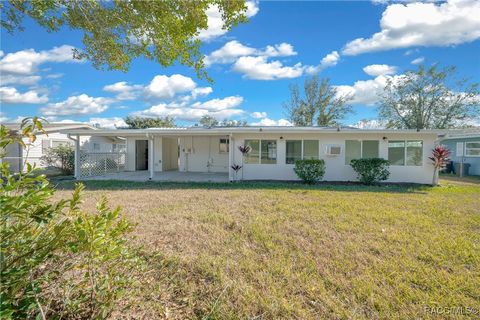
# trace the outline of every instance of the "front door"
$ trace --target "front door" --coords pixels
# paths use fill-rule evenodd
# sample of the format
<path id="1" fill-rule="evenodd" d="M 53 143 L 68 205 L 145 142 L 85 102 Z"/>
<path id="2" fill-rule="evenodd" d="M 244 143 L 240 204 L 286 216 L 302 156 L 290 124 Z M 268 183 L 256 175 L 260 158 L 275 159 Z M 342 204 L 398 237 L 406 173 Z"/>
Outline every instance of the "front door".
<path id="1" fill-rule="evenodd" d="M 136 140 L 135 148 L 136 152 L 136 169 L 137 171 L 142 170 L 148 170 L 148 140 Z"/>

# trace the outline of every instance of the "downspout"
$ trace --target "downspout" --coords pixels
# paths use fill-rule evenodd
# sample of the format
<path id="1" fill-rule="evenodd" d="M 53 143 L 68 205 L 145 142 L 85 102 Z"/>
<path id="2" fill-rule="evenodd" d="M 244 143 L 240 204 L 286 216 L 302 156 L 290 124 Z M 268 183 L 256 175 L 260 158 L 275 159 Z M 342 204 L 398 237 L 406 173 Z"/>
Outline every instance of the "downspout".
<path id="1" fill-rule="evenodd" d="M 72 138 L 71 134 L 67 134 L 67 138 L 74 141 L 75 143 L 74 162 L 74 175 L 75 179 L 79 180 L 80 178 L 80 135 L 76 135 L 76 139 L 74 138 Z"/>

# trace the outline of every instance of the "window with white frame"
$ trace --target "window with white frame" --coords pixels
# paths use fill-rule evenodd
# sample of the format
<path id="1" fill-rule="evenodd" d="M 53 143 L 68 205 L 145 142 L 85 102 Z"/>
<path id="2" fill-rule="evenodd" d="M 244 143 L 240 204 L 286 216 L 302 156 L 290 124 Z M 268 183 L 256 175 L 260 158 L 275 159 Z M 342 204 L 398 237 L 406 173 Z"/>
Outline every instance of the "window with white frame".
<path id="1" fill-rule="evenodd" d="M 345 164 L 348 165 L 350 164 L 351 160 L 355 159 L 366 158 L 379 158 L 379 140 L 345 140 Z"/>
<path id="2" fill-rule="evenodd" d="M 397 165 L 401 166 L 405 165 L 410 166 L 421 166 L 423 161 L 422 162 L 423 154 L 423 141 L 419 140 L 393 140 L 388 142 L 388 159 L 391 165 Z"/>
<path id="3" fill-rule="evenodd" d="M 277 160 L 277 144 L 276 140 L 262 140 L 254 139 L 250 140 L 246 139 L 245 142 L 245 146 L 249 146 L 250 150 L 245 156 L 245 164 L 276 164 Z"/>
<path id="4" fill-rule="evenodd" d="M 125 150 L 125 144 L 117 143 L 113 143 L 112 146 L 112 152 L 124 152 Z"/>
<path id="5" fill-rule="evenodd" d="M 96 151 L 100 151 L 100 144 L 98 143 L 93 143 L 93 150 Z"/>
<path id="6" fill-rule="evenodd" d="M 307 159 L 318 159 L 319 153 L 319 140 L 286 140 L 286 164 L 294 164 L 296 160 Z"/>
<path id="7" fill-rule="evenodd" d="M 224 153 L 228 153 L 229 151 L 229 139 L 225 138 L 220 138 L 219 141 L 219 153 L 223 154 Z"/>
<path id="8" fill-rule="evenodd" d="M 472 142 L 465 142 L 465 154 L 466 156 L 475 157 L 480 157 L 480 141 L 474 141 Z"/>

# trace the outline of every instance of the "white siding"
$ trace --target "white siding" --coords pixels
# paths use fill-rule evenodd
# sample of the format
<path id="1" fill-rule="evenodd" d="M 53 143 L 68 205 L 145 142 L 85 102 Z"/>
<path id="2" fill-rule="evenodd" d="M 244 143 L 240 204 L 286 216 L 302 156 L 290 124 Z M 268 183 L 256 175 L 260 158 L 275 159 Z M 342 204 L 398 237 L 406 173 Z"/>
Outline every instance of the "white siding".
<path id="1" fill-rule="evenodd" d="M 326 168 L 324 180 L 329 181 L 357 181 L 356 175 L 351 166 L 345 164 L 345 140 L 379 140 L 379 156 L 388 159 L 388 140 L 423 140 L 423 166 L 390 166 L 390 175 L 389 182 L 401 182 L 430 183 L 433 175 L 433 167 L 429 162 L 428 157 L 434 145 L 436 137 L 434 134 L 401 134 L 389 133 L 387 139 L 383 139 L 384 135 L 375 133 L 335 133 L 313 134 L 235 134 L 231 146 L 231 150 L 234 151 L 232 164 L 236 164 L 243 165 L 243 176 L 244 180 L 296 180 L 298 179 L 293 170 L 294 164 L 285 164 L 286 140 L 320 140 L 319 158 L 325 160 Z M 238 149 L 239 145 L 244 145 L 244 139 L 254 139 L 277 140 L 277 164 L 244 164 L 242 160 L 242 155 Z M 337 156 L 330 156 L 326 155 L 326 147 L 331 144 L 340 145 L 342 148 L 341 154 Z M 242 172 L 239 170 L 239 177 L 242 177 Z"/>
<path id="2" fill-rule="evenodd" d="M 228 172 L 228 153 L 221 153 L 219 148 L 220 138 L 229 138 L 226 136 L 192 136 L 188 137 L 180 137 L 180 171 L 201 172 Z"/>

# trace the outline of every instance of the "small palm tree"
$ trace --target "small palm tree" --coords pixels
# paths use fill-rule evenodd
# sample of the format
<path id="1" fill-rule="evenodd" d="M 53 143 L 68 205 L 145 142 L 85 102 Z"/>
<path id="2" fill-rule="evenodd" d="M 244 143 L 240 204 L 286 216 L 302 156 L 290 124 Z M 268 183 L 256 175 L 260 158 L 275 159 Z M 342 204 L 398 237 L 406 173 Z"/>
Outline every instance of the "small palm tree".
<path id="1" fill-rule="evenodd" d="M 444 146 L 442 145 L 437 145 L 432 151 L 432 156 L 428 158 L 433 161 L 434 169 L 434 173 L 432 183 L 433 186 L 438 185 L 438 171 L 446 166 L 449 160 L 450 151 Z"/>
<path id="2" fill-rule="evenodd" d="M 250 152 L 251 148 L 251 147 L 247 145 L 245 146 L 239 146 L 238 148 L 239 150 L 242 154 L 242 166 L 239 166 L 242 168 L 244 164 L 244 157 Z M 244 173 L 244 170 L 243 169 L 242 172 L 242 181 L 244 177 L 243 171 Z"/>

